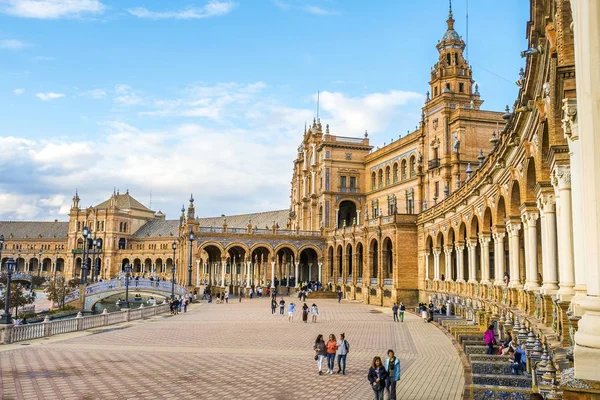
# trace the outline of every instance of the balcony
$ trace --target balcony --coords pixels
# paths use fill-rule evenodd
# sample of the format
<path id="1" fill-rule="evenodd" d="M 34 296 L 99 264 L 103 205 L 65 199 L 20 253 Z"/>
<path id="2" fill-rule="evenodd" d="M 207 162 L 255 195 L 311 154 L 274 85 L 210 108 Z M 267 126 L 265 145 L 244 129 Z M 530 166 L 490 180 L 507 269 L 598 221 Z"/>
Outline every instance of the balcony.
<path id="1" fill-rule="evenodd" d="M 359 189 L 355 187 L 338 187 L 338 191 L 342 193 L 358 193 L 359 191 Z"/>
<path id="2" fill-rule="evenodd" d="M 439 158 L 435 158 L 428 161 L 428 168 L 430 169 L 434 169 L 439 167 L 440 165 L 440 160 Z"/>
<path id="3" fill-rule="evenodd" d="M 377 286 L 378 284 L 378 278 L 370 278 L 370 285 L 373 286 Z"/>
<path id="4" fill-rule="evenodd" d="M 384 286 L 392 286 L 393 284 L 393 279 L 384 279 Z"/>

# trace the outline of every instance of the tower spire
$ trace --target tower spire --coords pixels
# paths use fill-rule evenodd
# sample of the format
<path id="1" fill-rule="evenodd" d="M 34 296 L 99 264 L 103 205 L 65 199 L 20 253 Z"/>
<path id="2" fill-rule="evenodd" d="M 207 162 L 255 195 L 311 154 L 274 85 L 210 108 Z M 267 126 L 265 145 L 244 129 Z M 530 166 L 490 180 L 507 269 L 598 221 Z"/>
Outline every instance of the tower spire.
<path id="1" fill-rule="evenodd" d="M 454 22 L 455 20 L 453 19 L 452 6 L 451 0 L 449 0 L 449 11 L 447 23 L 448 25 L 448 30 L 453 30 L 454 28 Z"/>

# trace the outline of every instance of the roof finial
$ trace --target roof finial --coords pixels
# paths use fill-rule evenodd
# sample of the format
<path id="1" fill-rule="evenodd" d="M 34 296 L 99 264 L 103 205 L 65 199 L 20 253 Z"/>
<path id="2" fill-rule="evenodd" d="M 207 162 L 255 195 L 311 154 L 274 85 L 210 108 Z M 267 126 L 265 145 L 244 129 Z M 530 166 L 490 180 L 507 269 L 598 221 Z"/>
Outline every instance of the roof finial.
<path id="1" fill-rule="evenodd" d="M 192 203 L 194 202 L 193 194 L 190 195 L 190 201 L 189 199 L 190 203 Z"/>
<path id="2" fill-rule="evenodd" d="M 451 0 L 449 0 L 449 11 L 447 23 L 448 25 L 448 30 L 453 30 L 454 28 L 454 21 L 453 17 Z"/>

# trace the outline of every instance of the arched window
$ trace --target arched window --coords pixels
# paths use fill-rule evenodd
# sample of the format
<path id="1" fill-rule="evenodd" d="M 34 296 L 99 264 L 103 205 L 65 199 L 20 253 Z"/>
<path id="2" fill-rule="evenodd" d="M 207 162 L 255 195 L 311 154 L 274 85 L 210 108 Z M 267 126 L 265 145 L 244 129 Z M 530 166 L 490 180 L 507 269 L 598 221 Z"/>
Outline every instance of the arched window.
<path id="1" fill-rule="evenodd" d="M 403 159 L 401 163 L 401 179 L 404 180 L 407 178 L 407 174 L 406 176 L 407 170 L 407 163 L 405 159 Z"/>
<path id="2" fill-rule="evenodd" d="M 411 178 L 415 176 L 416 176 L 415 163 L 415 158 L 413 155 L 410 159 L 410 176 Z"/>
<path id="3" fill-rule="evenodd" d="M 375 190 L 376 188 L 376 173 L 374 172 L 373 171 L 371 176 L 372 180 L 372 190 Z"/>
<path id="4" fill-rule="evenodd" d="M 393 183 L 397 183 L 398 181 L 398 163 L 394 163 L 393 168 Z"/>
<path id="5" fill-rule="evenodd" d="M 388 165 L 385 170 L 385 182 L 386 186 L 390 185 L 390 168 Z"/>
<path id="6" fill-rule="evenodd" d="M 383 169 L 380 169 L 378 172 L 378 188 L 382 188 L 383 186 Z"/>

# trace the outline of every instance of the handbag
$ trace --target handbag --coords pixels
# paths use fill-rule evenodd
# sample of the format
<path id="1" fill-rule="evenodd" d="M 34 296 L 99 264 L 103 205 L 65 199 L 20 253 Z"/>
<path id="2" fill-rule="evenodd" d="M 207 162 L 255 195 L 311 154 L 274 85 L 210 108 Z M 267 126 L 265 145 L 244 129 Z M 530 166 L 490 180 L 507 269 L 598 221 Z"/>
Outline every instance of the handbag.
<path id="1" fill-rule="evenodd" d="M 315 355 L 314 358 L 315 361 L 319 360 L 318 359 L 318 355 Z"/>

